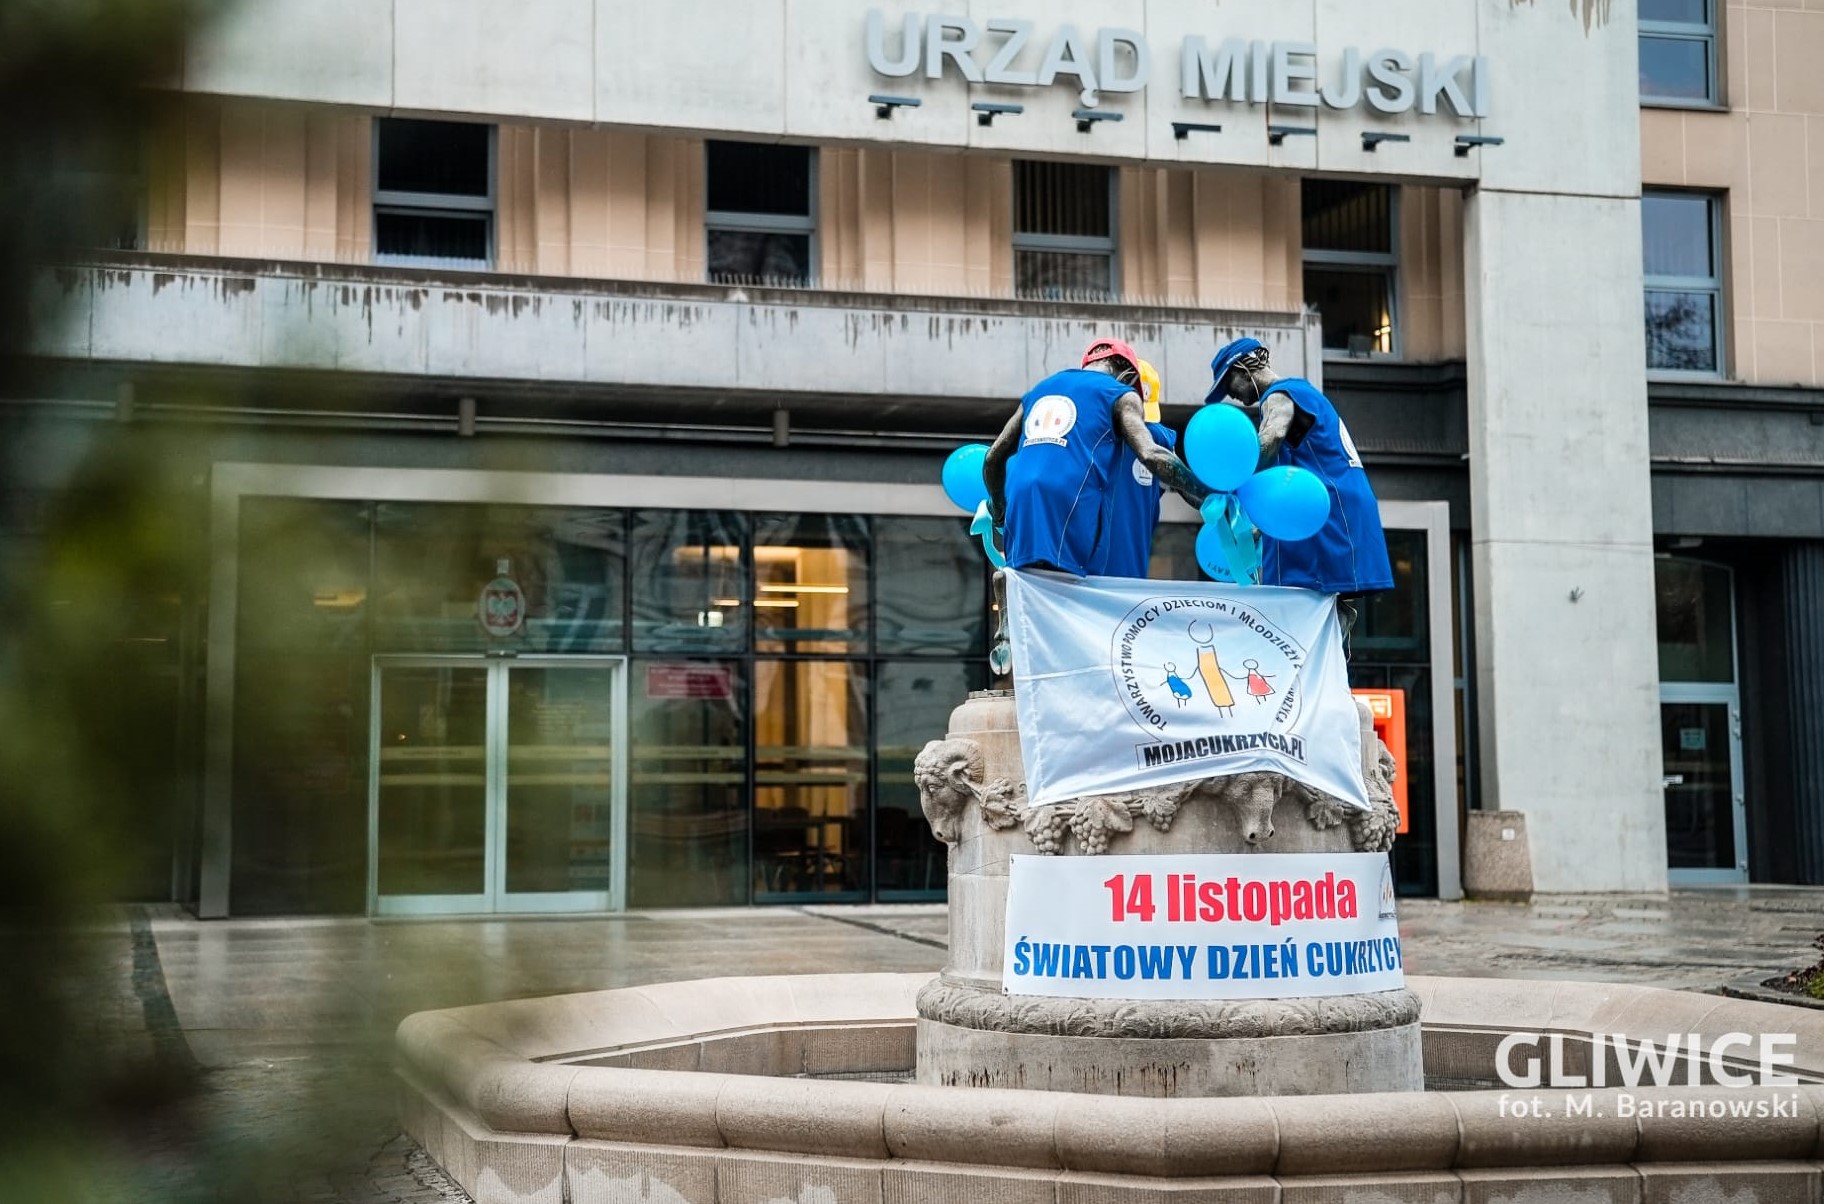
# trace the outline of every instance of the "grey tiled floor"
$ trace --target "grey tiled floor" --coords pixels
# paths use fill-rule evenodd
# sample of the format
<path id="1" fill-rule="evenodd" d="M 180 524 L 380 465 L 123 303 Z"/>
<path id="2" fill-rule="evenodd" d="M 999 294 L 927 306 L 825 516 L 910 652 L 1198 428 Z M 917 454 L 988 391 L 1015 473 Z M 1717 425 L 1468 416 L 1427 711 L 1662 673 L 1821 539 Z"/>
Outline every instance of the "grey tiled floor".
<path id="1" fill-rule="evenodd" d="M 114 943 L 116 977 L 93 991 L 97 1035 L 131 1046 L 175 1042 L 199 1065 L 204 1092 L 197 1113 L 164 1135 L 150 1124 L 146 1155 L 192 1183 L 232 1166 L 241 1177 L 216 1199 L 422 1204 L 464 1198 L 397 1132 L 387 1070 L 392 1028 L 412 1011 L 501 999 L 722 975 L 935 970 L 942 964 L 947 921 L 940 906 L 639 913 L 611 918 L 380 922 L 357 919 L 197 922 L 170 908 L 151 913 L 149 930 L 169 1002 L 163 1033 L 145 994 L 161 984 L 132 974 L 132 934 L 126 922 L 96 937 Z M 1756 889 L 1675 893 L 1667 898 L 1558 898 L 1528 906 L 1403 901 L 1408 970 L 1422 974 L 1614 980 L 1704 990 L 1750 975 L 1765 977 L 1811 960 L 1810 940 L 1824 928 L 1824 890 Z"/>

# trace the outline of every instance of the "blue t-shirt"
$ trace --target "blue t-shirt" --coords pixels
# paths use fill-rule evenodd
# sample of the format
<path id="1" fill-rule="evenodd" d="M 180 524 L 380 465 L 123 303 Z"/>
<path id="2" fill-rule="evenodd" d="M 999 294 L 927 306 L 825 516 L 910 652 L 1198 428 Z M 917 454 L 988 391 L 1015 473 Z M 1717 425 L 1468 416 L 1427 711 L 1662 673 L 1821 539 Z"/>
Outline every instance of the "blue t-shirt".
<path id="1" fill-rule="evenodd" d="M 1392 589 L 1394 583 L 1378 507 L 1359 456 L 1343 422 L 1328 399 L 1305 379 L 1282 379 L 1268 387 L 1262 399 L 1283 392 L 1311 423 L 1295 446 L 1289 437 L 1279 447 L 1276 464 L 1302 467 L 1316 474 L 1325 484 L 1333 502 L 1325 526 L 1309 539 L 1284 544 L 1262 533 L 1262 584 L 1310 589 L 1331 594 L 1350 594 Z"/>
<path id="2" fill-rule="evenodd" d="M 1097 562 L 1091 569 L 1095 575 L 1140 578 L 1149 577 L 1151 550 L 1164 488 L 1123 439 L 1119 447 L 1118 462 L 1110 485 L 1105 530 Z M 1155 442 L 1169 449 L 1175 449 L 1176 433 L 1162 424 L 1148 423 L 1147 427 Z"/>
<path id="3" fill-rule="evenodd" d="M 1005 551 L 1010 567 L 1050 566 L 1084 577 L 1096 565 L 1107 519 L 1108 493 L 1123 443 L 1113 423 L 1114 404 L 1133 389 L 1103 372 L 1070 368 L 1041 380 L 1022 398 L 1022 428 L 1019 446 L 1008 463 L 1006 479 Z"/>

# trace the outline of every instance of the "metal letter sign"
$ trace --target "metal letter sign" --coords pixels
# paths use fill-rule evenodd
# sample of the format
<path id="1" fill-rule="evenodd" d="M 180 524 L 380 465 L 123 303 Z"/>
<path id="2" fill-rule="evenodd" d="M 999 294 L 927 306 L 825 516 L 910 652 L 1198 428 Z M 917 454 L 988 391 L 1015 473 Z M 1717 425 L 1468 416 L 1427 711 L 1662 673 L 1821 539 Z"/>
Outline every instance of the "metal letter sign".
<path id="1" fill-rule="evenodd" d="M 1408 112 L 1467 120 L 1489 117 L 1488 65 L 1484 56 L 1421 54 L 1385 47 L 1366 52 L 1354 45 L 1326 52 L 1307 42 L 1276 42 L 1188 35 L 1179 47 L 1181 97 L 1213 104 L 1272 104 L 1344 110 L 1366 106 L 1387 115 Z M 968 16 L 906 14 L 893 30 L 881 9 L 867 10 L 863 43 L 870 68 L 884 77 L 961 78 L 967 84 L 1046 88 L 1064 80 L 1078 89 L 1081 104 L 1094 107 L 1105 93 L 1139 93 L 1149 83 L 1154 56 L 1145 36 L 1130 29 L 1106 28 L 1090 32 L 1065 23 L 1045 32 L 1026 20 L 994 16 L 980 22 Z"/>

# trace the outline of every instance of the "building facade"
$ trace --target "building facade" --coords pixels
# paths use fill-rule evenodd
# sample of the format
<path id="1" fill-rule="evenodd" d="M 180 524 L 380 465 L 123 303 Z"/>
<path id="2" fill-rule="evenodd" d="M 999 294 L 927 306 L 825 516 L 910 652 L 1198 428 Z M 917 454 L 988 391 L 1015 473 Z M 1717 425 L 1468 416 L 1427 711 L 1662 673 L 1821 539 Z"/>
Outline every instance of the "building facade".
<path id="1" fill-rule="evenodd" d="M 33 341 L 43 387 L 5 410 L 27 476 L 8 493 L 7 548 L 25 566 L 94 449 L 130 441 L 167 469 L 154 511 L 175 550 L 145 588 L 142 642 L 121 663 L 170 752 L 145 772 L 178 820 L 146 835 L 145 892 L 192 902 L 200 915 L 469 913 L 942 897 L 944 858 L 919 817 L 910 758 L 986 674 L 987 568 L 936 483 L 947 450 L 997 431 L 1017 396 L 1100 333 L 1125 337 L 1163 369 L 1167 421 L 1181 427 L 1205 392 L 1213 349 L 1244 332 L 1268 342 L 1278 368 L 1320 382 L 1346 417 L 1382 500 L 1399 588 L 1372 601 L 1353 642 L 1352 673 L 1406 740 L 1402 890 L 1456 896 L 1465 808 L 1524 810 L 1541 891 L 1657 890 L 1675 882 L 1824 881 L 1824 361 L 1812 346 L 1824 321 L 1824 170 L 1808 160 L 1824 101 L 1802 64 L 1824 41 L 1824 13 L 1686 0 L 1570 4 L 1404 0 L 1365 11 L 1336 1 L 1009 3 L 956 16 L 815 0 L 682 4 L 250 0 L 200 35 L 146 112 L 142 169 L 127 181 L 117 244 L 45 273 Z M 1168 505 L 1153 575 L 1195 578 L 1192 512 Z"/>

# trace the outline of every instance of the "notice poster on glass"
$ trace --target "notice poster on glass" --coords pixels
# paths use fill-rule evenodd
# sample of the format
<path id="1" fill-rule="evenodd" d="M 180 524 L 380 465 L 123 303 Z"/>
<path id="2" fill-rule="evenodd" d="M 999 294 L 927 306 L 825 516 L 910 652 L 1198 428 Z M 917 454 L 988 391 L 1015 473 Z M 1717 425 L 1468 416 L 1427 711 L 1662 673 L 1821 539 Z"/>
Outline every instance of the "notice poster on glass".
<path id="1" fill-rule="evenodd" d="M 1002 987 L 1010 994 L 1113 999 L 1226 999 L 1306 997 L 1387 991 L 1405 986 L 1390 864 L 1384 852 L 1267 855 L 1215 854 L 1070 857 L 1014 855 L 1011 860 Z"/>

